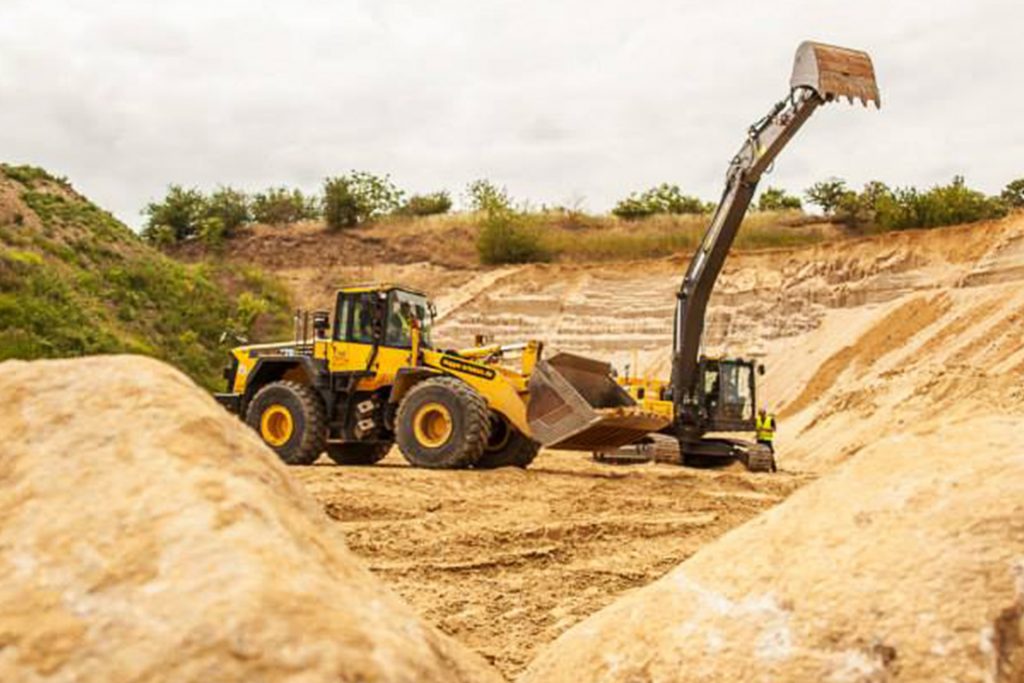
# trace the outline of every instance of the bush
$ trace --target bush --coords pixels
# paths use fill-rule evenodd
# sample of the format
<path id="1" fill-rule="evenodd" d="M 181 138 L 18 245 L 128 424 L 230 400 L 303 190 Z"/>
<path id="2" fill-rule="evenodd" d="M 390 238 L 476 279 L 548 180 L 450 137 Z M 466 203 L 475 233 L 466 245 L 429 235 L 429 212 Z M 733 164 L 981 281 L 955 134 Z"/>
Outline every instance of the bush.
<path id="1" fill-rule="evenodd" d="M 194 237 L 198 234 L 200 220 L 204 217 L 206 206 L 203 195 L 195 188 L 186 189 L 178 185 L 171 185 L 163 202 L 150 202 L 142 212 L 147 218 L 142 235 L 152 242 L 159 236 L 172 235 L 175 242 Z"/>
<path id="2" fill-rule="evenodd" d="M 252 220 L 252 213 L 248 196 L 244 192 L 228 187 L 220 187 L 206 200 L 204 210 L 204 218 L 220 220 L 221 226 L 221 237 L 231 237 L 238 228 Z"/>
<path id="3" fill-rule="evenodd" d="M 500 211 L 513 209 L 512 201 L 508 194 L 507 189 L 503 187 L 499 187 L 487 179 L 479 179 L 470 183 L 467 188 L 467 193 L 471 209 L 478 212 L 483 211 Z"/>
<path id="4" fill-rule="evenodd" d="M 805 195 L 809 202 L 819 206 L 825 214 L 831 216 L 844 198 L 849 199 L 848 195 L 849 191 L 844 180 L 837 178 L 830 179 L 816 183 L 806 190 Z"/>
<path id="5" fill-rule="evenodd" d="M 318 218 L 320 214 L 319 203 L 315 197 L 307 197 L 298 189 L 289 189 L 285 187 L 268 188 L 265 192 L 255 194 L 252 200 L 252 217 L 256 222 L 268 225 L 283 225 Z"/>
<path id="6" fill-rule="evenodd" d="M 510 210 L 495 210 L 487 212 L 481 224 L 477 240 L 477 249 L 481 262 L 488 265 L 507 264 L 515 264 L 550 261 L 551 255 L 544 245 L 538 228 L 526 214 Z"/>
<path id="7" fill-rule="evenodd" d="M 1020 178 L 1008 183 L 1001 194 L 1001 198 L 1007 207 L 1017 209 L 1024 208 L 1024 178 Z"/>
<path id="8" fill-rule="evenodd" d="M 356 226 L 397 210 L 401 204 L 403 192 L 392 183 L 389 176 L 377 176 L 370 173 L 353 171 L 347 175 L 325 179 L 324 186 L 323 211 L 328 228 L 334 230 Z"/>
<path id="9" fill-rule="evenodd" d="M 936 186 L 924 192 L 912 187 L 891 189 L 883 183 L 876 181 L 868 182 L 860 193 L 847 190 L 838 200 L 835 212 L 836 217 L 850 225 L 874 224 L 883 229 L 894 230 L 917 228 L 926 228 L 974 222 L 1001 217 L 1007 213 L 1007 206 L 1004 201 L 967 187 L 962 176 L 956 176 L 949 185 Z"/>
<path id="10" fill-rule="evenodd" d="M 639 194 L 634 193 L 619 202 L 612 210 L 613 214 L 626 220 L 636 220 L 659 214 L 699 214 L 708 213 L 714 209 L 714 205 L 702 201 L 696 197 L 683 194 L 678 185 L 663 184 Z"/>
<path id="11" fill-rule="evenodd" d="M 440 191 L 424 195 L 413 195 L 404 204 L 398 212 L 404 215 L 417 216 L 437 215 L 448 213 L 452 207 L 452 201 L 448 193 L 444 191 Z"/>
<path id="12" fill-rule="evenodd" d="M 786 194 L 782 188 L 767 187 L 761 194 L 758 201 L 757 207 L 759 211 L 772 211 L 797 210 L 802 209 L 802 202 L 798 197 Z"/>

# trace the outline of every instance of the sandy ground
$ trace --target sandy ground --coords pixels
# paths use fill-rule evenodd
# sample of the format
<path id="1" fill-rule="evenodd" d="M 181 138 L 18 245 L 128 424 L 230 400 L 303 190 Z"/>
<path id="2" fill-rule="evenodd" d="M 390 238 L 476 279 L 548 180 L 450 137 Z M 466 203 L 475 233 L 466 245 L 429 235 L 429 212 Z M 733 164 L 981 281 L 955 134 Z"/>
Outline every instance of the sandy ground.
<path id="1" fill-rule="evenodd" d="M 529 470 L 437 472 L 409 468 L 395 451 L 386 460 L 374 467 L 339 467 L 325 463 L 291 470 L 343 528 L 349 545 L 377 575 L 443 631 L 490 659 L 509 678 L 519 673 L 539 649 L 575 623 L 626 593 L 659 577 L 708 542 L 780 501 L 809 478 L 792 473 L 754 475 L 733 467 L 722 470 L 690 470 L 668 465 L 611 466 L 594 463 L 582 453 L 544 452 Z"/>
<path id="2" fill-rule="evenodd" d="M 926 231 L 897 233 L 805 248 L 738 254 L 729 260 L 709 308 L 705 351 L 760 358 L 768 367 L 760 396 L 780 414 L 779 475 L 752 475 L 738 470 L 698 471 L 655 465 L 614 468 L 593 463 L 580 454 L 544 454 L 529 471 L 431 472 L 408 469 L 394 453 L 382 466 L 367 468 L 311 467 L 294 471 L 344 529 L 351 546 L 391 586 L 441 629 L 493 660 L 507 676 L 518 673 L 536 649 L 622 593 L 649 583 L 708 542 L 781 500 L 807 480 L 887 443 L 893 458 L 925 458 L 954 434 L 962 437 L 964 457 L 981 457 L 1019 442 L 1024 406 L 1024 215 L 1001 221 Z M 434 338 L 444 346 L 467 345 L 480 333 L 507 342 L 537 337 L 549 352 L 563 350 L 613 361 L 620 371 L 664 376 L 668 370 L 674 297 L 687 259 L 588 265 L 549 264 L 482 270 L 435 263 L 350 262 L 340 257 L 319 275 L 313 266 L 279 268 L 305 305 L 325 305 L 332 283 L 366 279 L 400 281 L 432 291 L 441 314 Z M 263 245 L 249 254 L 275 251 Z"/>

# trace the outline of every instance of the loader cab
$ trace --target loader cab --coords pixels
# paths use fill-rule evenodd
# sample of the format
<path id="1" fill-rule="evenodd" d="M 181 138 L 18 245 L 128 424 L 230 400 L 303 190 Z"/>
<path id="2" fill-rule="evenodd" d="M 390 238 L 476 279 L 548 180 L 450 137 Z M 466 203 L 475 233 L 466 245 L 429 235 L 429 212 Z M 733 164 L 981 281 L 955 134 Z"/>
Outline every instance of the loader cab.
<path id="1" fill-rule="evenodd" d="M 411 289 L 386 285 L 345 288 L 338 292 L 334 320 L 333 340 L 337 342 L 390 348 L 409 349 L 412 344 L 412 330 L 414 326 L 419 326 L 422 346 L 431 348 L 431 336 L 435 309 L 425 294 Z"/>
<path id="2" fill-rule="evenodd" d="M 697 392 L 698 410 L 707 431 L 723 432 L 748 431 L 754 429 L 756 404 L 756 374 L 760 366 L 753 361 L 740 359 L 702 358 L 699 363 Z"/>

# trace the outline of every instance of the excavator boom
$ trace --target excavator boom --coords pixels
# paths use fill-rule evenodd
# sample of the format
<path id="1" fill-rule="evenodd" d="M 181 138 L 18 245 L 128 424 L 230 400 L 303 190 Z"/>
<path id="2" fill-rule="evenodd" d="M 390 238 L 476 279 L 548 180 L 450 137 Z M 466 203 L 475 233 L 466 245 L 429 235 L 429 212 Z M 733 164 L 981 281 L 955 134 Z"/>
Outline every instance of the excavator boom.
<path id="1" fill-rule="evenodd" d="M 819 106 L 841 97 L 881 104 L 870 57 L 864 52 L 812 42 L 804 42 L 797 48 L 789 96 L 772 107 L 768 114 L 749 128 L 747 138 L 730 164 L 723 193 L 706 232 L 690 264 L 677 296 L 672 377 L 671 382 L 677 429 L 683 440 L 698 440 L 705 430 L 699 412 L 698 400 L 694 394 L 706 309 L 712 290 L 762 176 L 789 141 Z"/>

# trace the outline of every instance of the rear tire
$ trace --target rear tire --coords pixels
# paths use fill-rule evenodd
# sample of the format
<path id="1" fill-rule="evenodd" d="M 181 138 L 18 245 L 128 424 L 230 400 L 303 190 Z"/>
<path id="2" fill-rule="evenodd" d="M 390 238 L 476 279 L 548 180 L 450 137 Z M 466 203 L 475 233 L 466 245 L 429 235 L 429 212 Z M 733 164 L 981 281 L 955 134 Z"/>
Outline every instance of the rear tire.
<path id="1" fill-rule="evenodd" d="M 483 454 L 475 466 L 481 469 L 490 469 L 502 467 L 514 467 L 525 468 L 529 466 L 538 454 L 541 446 L 538 442 L 532 440 L 513 426 L 504 418 L 492 412 L 491 417 L 491 435 Z"/>
<path id="2" fill-rule="evenodd" d="M 266 385 L 257 391 L 246 410 L 246 423 L 254 429 L 283 462 L 290 465 L 311 465 L 324 450 L 327 434 L 325 409 L 322 401 L 310 386 L 290 381 L 277 381 Z"/>
<path id="3" fill-rule="evenodd" d="M 481 458 L 491 433 L 488 407 L 483 397 L 467 384 L 453 377 L 443 376 L 422 381 L 410 390 L 400 404 L 396 419 L 396 442 L 403 455 L 412 466 L 433 469 L 461 469 L 475 465 Z"/>
<path id="4" fill-rule="evenodd" d="M 326 448 L 327 454 L 337 465 L 372 465 L 384 458 L 388 453 L 392 445 L 390 442 L 375 442 L 371 443 L 327 443 Z"/>

